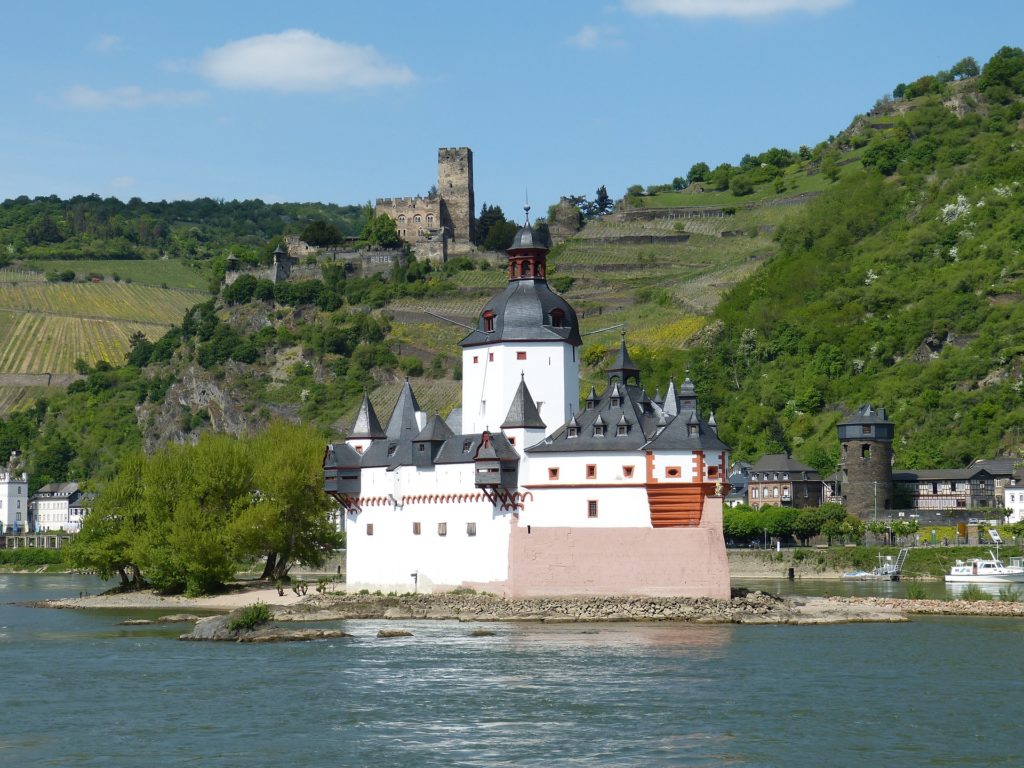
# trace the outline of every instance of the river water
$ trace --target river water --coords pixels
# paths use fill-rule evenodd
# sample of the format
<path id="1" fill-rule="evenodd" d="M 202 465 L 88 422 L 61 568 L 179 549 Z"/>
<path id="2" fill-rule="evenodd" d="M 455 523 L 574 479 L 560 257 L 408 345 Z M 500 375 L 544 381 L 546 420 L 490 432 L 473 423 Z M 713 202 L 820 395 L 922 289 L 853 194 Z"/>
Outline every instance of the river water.
<path id="1" fill-rule="evenodd" d="M 495 623 L 492 637 L 470 637 L 477 625 L 429 621 L 339 621 L 354 638 L 310 643 L 262 645 L 178 642 L 183 627 L 116 626 L 117 621 L 147 613 L 32 609 L 10 603 L 101 590 L 98 580 L 78 576 L 0 575 L 0 658 L 3 729 L 0 735 L 0 766 L 231 766 L 290 768 L 321 766 L 861 766 L 884 762 L 894 766 L 1019 766 L 1024 760 L 1019 737 L 1024 685 L 1017 655 L 1024 642 L 1024 620 L 981 618 L 926 618 L 900 625 L 773 626 L 695 626 L 663 624 L 548 625 Z M 382 627 L 410 629 L 413 638 L 376 639 Z"/>

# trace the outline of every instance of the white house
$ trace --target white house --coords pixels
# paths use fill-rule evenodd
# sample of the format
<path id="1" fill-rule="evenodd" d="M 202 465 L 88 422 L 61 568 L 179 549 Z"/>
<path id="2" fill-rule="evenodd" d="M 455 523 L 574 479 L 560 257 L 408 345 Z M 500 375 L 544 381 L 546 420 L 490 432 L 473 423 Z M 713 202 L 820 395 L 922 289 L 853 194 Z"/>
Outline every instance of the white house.
<path id="1" fill-rule="evenodd" d="M 82 517 L 84 513 L 81 507 L 77 507 L 73 524 L 71 511 L 81 495 L 78 484 L 74 482 L 66 483 L 50 483 L 43 486 L 33 495 L 30 503 L 31 523 L 36 531 L 61 531 L 74 532 L 80 529 Z"/>
<path id="2" fill-rule="evenodd" d="M 325 488 L 346 511 L 348 588 L 430 590 L 469 586 L 508 595 L 629 594 L 729 597 L 729 578 L 722 531 L 722 498 L 727 492 L 728 448 L 718 438 L 713 416 L 701 417 L 695 388 L 688 378 L 679 388 L 671 381 L 665 399 L 649 397 L 623 339 L 601 395 L 593 389 L 582 405 L 578 402 L 580 334 L 576 312 L 546 281 L 546 248 L 526 223 L 508 251 L 508 285 L 482 308 L 476 327 L 462 340 L 463 376 L 462 404 L 446 420 L 421 412 L 409 382 L 403 388 L 385 429 L 366 395 L 347 440 L 326 447 Z"/>
<path id="3" fill-rule="evenodd" d="M 0 533 L 24 533 L 28 528 L 29 513 L 28 476 L 19 470 L 19 456 L 18 452 L 12 452 L 9 463 L 5 469 L 0 470 Z"/>

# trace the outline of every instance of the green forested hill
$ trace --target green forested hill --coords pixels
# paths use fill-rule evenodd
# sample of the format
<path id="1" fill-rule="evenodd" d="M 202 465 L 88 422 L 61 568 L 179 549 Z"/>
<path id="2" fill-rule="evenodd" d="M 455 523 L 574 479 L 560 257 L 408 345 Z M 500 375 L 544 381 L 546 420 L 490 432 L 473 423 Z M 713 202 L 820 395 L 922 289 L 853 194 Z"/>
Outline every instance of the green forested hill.
<path id="1" fill-rule="evenodd" d="M 901 466 L 959 465 L 976 457 L 1017 450 L 1024 409 L 1024 101 L 1024 51 L 1003 48 L 978 74 L 923 76 L 815 148 L 773 149 L 712 170 L 695 164 L 693 182 L 631 189 L 617 213 L 593 222 L 550 253 L 552 283 L 579 309 L 587 333 L 583 354 L 585 387 L 601 382 L 604 363 L 623 323 L 650 392 L 688 367 L 705 407 L 712 407 L 736 459 L 787 449 L 823 471 L 832 471 L 838 449 L 833 428 L 842 414 L 865 402 L 886 406 L 897 425 L 896 459 Z M 313 422 L 332 435 L 342 432 L 365 387 L 385 419 L 402 376 L 411 376 L 424 407 L 444 413 L 459 398 L 458 327 L 439 322 L 430 312 L 469 321 L 506 279 L 490 260 L 459 258 L 439 268 L 420 262 L 400 265 L 392 275 L 357 278 L 327 267 L 323 280 L 278 283 L 242 278 L 214 302 L 198 304 L 160 340 L 135 334 L 126 366 L 95 363 L 85 379 L 0 423 L 0 455 L 20 447 L 35 483 L 70 478 L 103 481 L 126 450 L 194 439 L 200 431 L 256 431 L 274 417 Z M 358 209 L 314 210 L 198 201 L 165 205 L 176 222 L 149 256 L 197 238 L 203 247 L 185 262 L 221 258 L 231 242 L 250 243 L 255 258 L 269 253 L 267 239 L 302 227 L 295 217 L 327 220 L 344 232 L 345 217 L 366 215 Z M 89 237 L 112 243 L 146 218 L 136 202 L 114 206 L 108 235 L 78 232 L 72 202 L 46 198 L 0 204 L 0 240 L 20 256 L 76 258 L 89 252 Z M 637 208 L 675 208 L 649 219 L 629 215 Z M 95 199 L 85 207 L 100 212 L 108 202 Z"/>
<path id="2" fill-rule="evenodd" d="M 849 173 L 777 230 L 780 252 L 725 296 L 715 312 L 717 334 L 712 343 L 693 353 L 694 375 L 716 409 L 723 435 L 740 458 L 786 449 L 825 471 L 833 467 L 838 450 L 833 431 L 841 412 L 866 402 L 887 406 L 897 429 L 897 465 L 921 468 L 961 464 L 979 456 L 1018 451 L 1024 412 L 1024 133 L 1024 51 L 1005 48 L 975 78 L 944 84 L 931 77 L 931 89 L 906 109 L 900 102 L 884 104 L 881 113 L 859 120 L 831 143 L 840 147 L 863 146 L 864 168 Z"/>

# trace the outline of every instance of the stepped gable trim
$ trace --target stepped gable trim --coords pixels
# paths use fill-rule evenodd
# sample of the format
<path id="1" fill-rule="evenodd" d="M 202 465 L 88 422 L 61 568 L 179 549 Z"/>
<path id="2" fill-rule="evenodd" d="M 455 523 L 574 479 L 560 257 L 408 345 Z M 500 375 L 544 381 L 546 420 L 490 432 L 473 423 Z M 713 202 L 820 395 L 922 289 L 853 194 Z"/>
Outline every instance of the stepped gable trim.
<path id="1" fill-rule="evenodd" d="M 500 429 L 545 429 L 546 425 L 541 418 L 537 407 L 525 382 L 525 375 L 521 372 L 521 379 L 504 422 L 500 425 Z"/>
<path id="2" fill-rule="evenodd" d="M 352 427 L 349 434 L 349 439 L 384 439 L 387 435 L 381 425 L 366 391 L 364 390 L 363 398 Z"/>

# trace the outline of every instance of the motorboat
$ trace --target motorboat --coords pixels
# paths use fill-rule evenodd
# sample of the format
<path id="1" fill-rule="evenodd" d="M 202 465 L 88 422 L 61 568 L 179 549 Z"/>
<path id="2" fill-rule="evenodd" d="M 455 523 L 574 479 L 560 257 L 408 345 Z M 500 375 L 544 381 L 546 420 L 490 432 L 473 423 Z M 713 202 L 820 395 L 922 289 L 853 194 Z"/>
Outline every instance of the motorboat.
<path id="1" fill-rule="evenodd" d="M 842 574 L 841 578 L 845 580 L 883 580 L 898 581 L 905 561 L 910 549 L 903 548 L 895 558 L 891 555 L 878 554 L 879 565 L 871 571 L 859 570 Z"/>
<path id="2" fill-rule="evenodd" d="M 980 558 L 973 558 L 966 560 L 957 560 L 945 577 L 946 583 L 1024 583 L 1024 566 L 1018 565 L 1006 565 L 990 550 L 988 559 Z"/>

